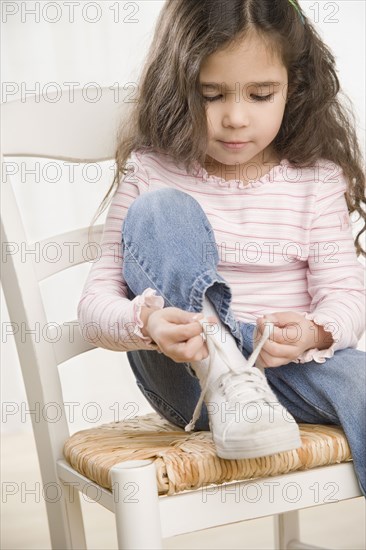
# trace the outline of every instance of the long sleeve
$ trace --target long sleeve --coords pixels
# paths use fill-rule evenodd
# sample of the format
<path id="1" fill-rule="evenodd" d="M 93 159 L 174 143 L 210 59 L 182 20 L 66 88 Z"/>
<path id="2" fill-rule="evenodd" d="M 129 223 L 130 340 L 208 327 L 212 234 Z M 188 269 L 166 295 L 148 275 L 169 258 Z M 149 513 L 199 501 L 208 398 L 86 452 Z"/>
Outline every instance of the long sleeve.
<path id="1" fill-rule="evenodd" d="M 90 270 L 77 307 L 77 315 L 83 338 L 96 346 L 115 351 L 130 351 L 139 349 L 158 350 L 158 346 L 149 338 L 142 335 L 140 329 L 143 325 L 140 317 L 141 307 L 145 306 L 160 309 L 164 307 L 164 299 L 156 294 L 156 290 L 149 288 L 132 300 L 128 299 L 126 282 L 123 278 L 122 269 L 123 263 L 121 233 L 122 225 L 128 209 L 136 198 L 149 189 L 149 182 L 147 173 L 138 155 L 134 150 L 129 158 L 128 165 L 129 171 L 121 180 L 109 208 L 107 215 L 98 255 Z"/>
<path id="2" fill-rule="evenodd" d="M 332 334 L 334 342 L 329 349 L 321 350 L 316 348 L 308 350 L 300 356 L 296 362 L 304 363 L 313 360 L 320 363 L 333 356 L 335 351 L 349 347 L 356 348 L 365 328 L 366 303 L 364 278 L 366 270 L 358 260 L 355 250 L 350 217 L 348 212 L 346 200 L 344 195 L 347 183 L 343 171 L 338 165 L 329 162 L 323 169 L 315 205 L 315 212 L 310 233 L 310 242 L 307 275 L 308 291 L 311 297 L 310 311 L 304 313 L 305 318 L 312 320 Z"/>

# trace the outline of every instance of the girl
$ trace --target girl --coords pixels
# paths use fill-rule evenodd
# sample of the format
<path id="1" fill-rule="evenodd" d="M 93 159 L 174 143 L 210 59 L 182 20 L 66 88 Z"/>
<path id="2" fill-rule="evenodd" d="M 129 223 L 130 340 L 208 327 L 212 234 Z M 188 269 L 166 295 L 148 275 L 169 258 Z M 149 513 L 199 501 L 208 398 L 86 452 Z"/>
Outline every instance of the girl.
<path id="1" fill-rule="evenodd" d="M 98 211 L 102 212 L 112 197 L 101 244 L 102 256 L 92 267 L 77 309 L 81 328 L 96 327 L 82 332 L 94 345 L 126 353 L 138 386 L 154 409 L 179 427 L 211 431 L 218 456 L 229 459 L 264 456 L 301 446 L 297 422 L 340 424 L 348 438 L 361 491 L 365 494 L 365 353 L 355 349 L 365 328 L 364 270 L 356 256 L 365 254 L 359 239 L 365 228 L 364 197 L 365 178 L 353 120 L 338 99 L 339 85 L 333 56 L 294 0 L 167 0 L 163 6 L 140 82 L 138 99 L 121 127 L 116 155 L 118 172 Z M 350 215 L 357 211 L 364 225 L 353 244 Z"/>

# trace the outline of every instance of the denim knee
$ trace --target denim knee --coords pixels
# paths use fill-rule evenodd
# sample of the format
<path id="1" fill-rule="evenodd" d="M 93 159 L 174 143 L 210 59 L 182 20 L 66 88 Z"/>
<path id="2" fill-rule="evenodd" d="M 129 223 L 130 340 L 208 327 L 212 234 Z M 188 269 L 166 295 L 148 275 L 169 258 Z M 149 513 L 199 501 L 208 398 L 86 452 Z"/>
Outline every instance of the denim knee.
<path id="1" fill-rule="evenodd" d="M 200 206 L 198 202 L 190 195 L 182 191 L 172 188 L 164 188 L 139 195 L 134 201 L 129 208 L 125 219 L 133 215 L 137 215 L 141 216 L 145 213 L 152 213 L 150 211 L 161 210 L 165 213 L 169 212 L 172 208 L 172 203 L 177 202 L 180 208 L 187 205 L 187 206 L 192 204 Z"/>

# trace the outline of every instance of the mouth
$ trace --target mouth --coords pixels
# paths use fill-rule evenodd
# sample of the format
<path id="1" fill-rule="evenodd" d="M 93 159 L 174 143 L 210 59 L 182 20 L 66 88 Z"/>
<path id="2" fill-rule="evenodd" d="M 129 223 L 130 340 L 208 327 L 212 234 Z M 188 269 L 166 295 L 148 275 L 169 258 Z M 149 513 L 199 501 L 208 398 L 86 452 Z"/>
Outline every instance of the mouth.
<path id="1" fill-rule="evenodd" d="M 251 142 L 240 142 L 236 141 L 232 142 L 227 142 L 219 140 L 218 141 L 225 147 L 231 149 L 241 149 L 248 145 Z"/>

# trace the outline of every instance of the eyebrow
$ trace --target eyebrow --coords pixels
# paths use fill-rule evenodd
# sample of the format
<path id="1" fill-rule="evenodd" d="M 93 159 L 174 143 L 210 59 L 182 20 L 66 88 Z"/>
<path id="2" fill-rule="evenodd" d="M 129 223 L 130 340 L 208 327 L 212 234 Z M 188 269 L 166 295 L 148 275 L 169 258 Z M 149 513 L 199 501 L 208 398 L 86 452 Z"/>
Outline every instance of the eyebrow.
<path id="1" fill-rule="evenodd" d="M 250 82 L 247 84 L 258 86 L 271 86 L 271 85 L 275 86 L 279 86 L 281 82 L 269 81 L 266 81 L 262 82 Z M 207 82 L 202 82 L 201 85 L 202 87 L 219 88 L 222 86 L 225 87 L 225 83 Z"/>

